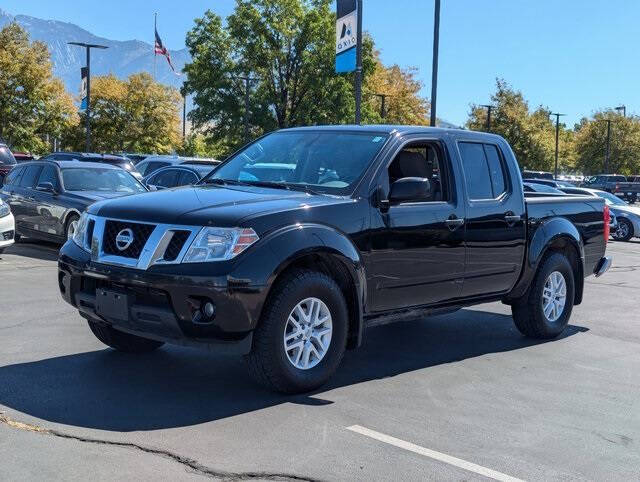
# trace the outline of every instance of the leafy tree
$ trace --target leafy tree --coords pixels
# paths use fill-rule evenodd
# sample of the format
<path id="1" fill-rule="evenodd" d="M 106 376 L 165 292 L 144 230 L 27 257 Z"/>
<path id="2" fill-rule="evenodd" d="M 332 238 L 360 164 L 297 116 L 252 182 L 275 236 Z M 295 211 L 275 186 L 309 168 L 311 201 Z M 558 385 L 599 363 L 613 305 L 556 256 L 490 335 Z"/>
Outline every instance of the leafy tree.
<path id="1" fill-rule="evenodd" d="M 121 80 L 112 75 L 92 77 L 91 108 L 92 150 L 99 152 L 120 151 L 166 153 L 173 152 L 182 145 L 180 115 L 182 100 L 177 90 L 154 81 L 148 73 L 132 74 L 127 80 Z M 84 149 L 84 113 L 81 122 L 76 128 L 69 139 L 71 145 L 78 150 Z"/>
<path id="2" fill-rule="evenodd" d="M 189 115 L 195 126 L 230 150 L 243 143 L 243 122 L 245 99 L 245 82 L 239 78 L 247 75 L 253 78 L 249 95 L 251 138 L 269 130 L 291 126 L 353 122 L 355 106 L 353 90 L 353 74 L 336 75 L 334 71 L 335 35 L 335 14 L 330 10 L 331 0 L 236 0 L 235 10 L 228 18 L 225 26 L 219 16 L 210 11 L 206 12 L 203 18 L 196 19 L 194 28 L 188 33 L 186 43 L 193 61 L 186 65 L 187 80 L 184 87 L 186 92 L 194 94 L 195 109 Z M 363 74 L 365 79 L 376 69 L 372 39 L 366 35 L 363 39 Z M 362 115 L 365 121 L 376 118 L 375 105 L 364 102 Z"/>
<path id="3" fill-rule="evenodd" d="M 624 117 L 611 109 L 595 113 L 592 119 L 583 118 L 576 127 L 575 143 L 576 159 L 576 164 L 579 169 L 586 174 L 595 174 L 604 172 L 604 162 L 606 154 L 607 128 L 606 119 L 611 119 L 610 154 L 608 169 L 608 173 L 618 173 L 628 175 L 640 173 L 640 119 L 636 117 Z"/>
<path id="4" fill-rule="evenodd" d="M 66 93 L 60 80 L 53 77 L 49 52 L 43 42 L 30 42 L 27 34 L 17 23 L 10 23 L 0 30 L 0 139 L 4 139 L 15 149 L 42 153 L 48 150 L 46 136 L 60 137 L 65 130 L 78 121 L 72 97 Z"/>
<path id="5" fill-rule="evenodd" d="M 554 167 L 555 151 L 555 126 L 549 117 L 550 113 L 549 109 L 541 106 L 531 113 L 528 103 L 524 98 L 521 92 L 514 90 L 504 79 L 496 79 L 496 91 L 491 97 L 491 103 L 494 107 L 492 111 L 491 132 L 501 135 L 509 142 L 522 168 L 538 170 L 552 171 Z M 486 130 L 487 108 L 473 104 L 466 127 L 473 130 Z M 560 144 L 564 157 L 558 156 L 563 160 L 562 165 L 569 167 L 571 161 L 570 150 L 567 150 L 567 145 Z M 562 139 L 570 139 L 570 135 L 565 133 L 566 128 L 562 127 Z"/>

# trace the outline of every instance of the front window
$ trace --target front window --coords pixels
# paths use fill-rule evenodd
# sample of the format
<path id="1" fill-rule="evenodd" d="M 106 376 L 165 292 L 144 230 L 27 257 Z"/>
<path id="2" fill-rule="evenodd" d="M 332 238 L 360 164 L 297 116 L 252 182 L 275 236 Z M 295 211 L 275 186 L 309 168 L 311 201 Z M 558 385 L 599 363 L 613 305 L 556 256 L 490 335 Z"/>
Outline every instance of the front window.
<path id="1" fill-rule="evenodd" d="M 248 146 L 203 179 L 202 183 L 229 182 L 253 185 L 282 186 L 286 188 L 317 191 L 334 194 L 346 194 L 350 192 L 381 149 L 389 136 L 376 133 L 365 133 L 342 131 L 308 131 L 275 132 Z"/>
<path id="2" fill-rule="evenodd" d="M 130 194 L 146 192 L 146 189 L 134 178 L 126 172 L 118 169 L 100 168 L 87 168 L 75 167 L 62 169 L 62 175 L 64 187 L 67 191 L 98 191 L 107 192 L 130 193 Z"/>
<path id="3" fill-rule="evenodd" d="M 609 205 L 626 206 L 627 204 L 625 201 L 618 197 L 610 193 L 603 191 L 598 191 L 596 194 L 600 197 L 605 199 L 606 204 Z"/>

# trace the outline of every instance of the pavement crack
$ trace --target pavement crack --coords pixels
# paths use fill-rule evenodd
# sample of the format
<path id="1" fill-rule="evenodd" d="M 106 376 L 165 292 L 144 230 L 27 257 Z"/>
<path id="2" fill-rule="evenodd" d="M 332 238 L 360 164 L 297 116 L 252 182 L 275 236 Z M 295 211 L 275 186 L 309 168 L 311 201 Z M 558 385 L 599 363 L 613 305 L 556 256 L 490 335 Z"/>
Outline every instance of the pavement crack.
<path id="1" fill-rule="evenodd" d="M 0 412 L 0 424 L 4 424 L 14 429 L 86 443 L 112 446 L 136 450 L 149 454 L 162 457 L 183 465 L 195 473 L 208 477 L 220 480 L 229 481 L 255 480 L 288 481 L 320 482 L 319 479 L 284 473 L 264 472 L 230 472 L 220 471 L 204 465 L 195 460 L 167 450 L 155 448 L 130 442 L 123 442 L 76 435 L 55 429 L 46 428 L 14 420 Z"/>

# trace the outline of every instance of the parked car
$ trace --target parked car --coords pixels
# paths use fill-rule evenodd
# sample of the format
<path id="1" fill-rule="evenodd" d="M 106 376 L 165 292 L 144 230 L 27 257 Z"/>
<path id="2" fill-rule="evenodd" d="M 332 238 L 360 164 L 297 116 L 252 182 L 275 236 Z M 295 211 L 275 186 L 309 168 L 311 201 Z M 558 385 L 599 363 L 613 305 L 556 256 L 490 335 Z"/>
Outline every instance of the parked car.
<path id="1" fill-rule="evenodd" d="M 139 162 L 137 166 L 140 173 L 145 177 L 149 176 L 150 174 L 159 169 L 165 167 L 178 165 L 186 163 L 193 164 L 201 164 L 210 166 L 212 168 L 219 164 L 219 161 L 212 159 L 194 158 L 175 156 L 168 156 L 150 156 L 143 161 Z"/>
<path id="2" fill-rule="evenodd" d="M 0 186 L 3 180 L 8 173 L 17 163 L 15 158 L 10 150 L 6 144 L 0 143 Z"/>
<path id="3" fill-rule="evenodd" d="M 143 177 L 134 165 L 132 161 L 124 157 L 105 154 L 71 152 L 70 152 L 55 152 L 43 157 L 42 159 L 47 160 L 71 161 L 75 160 L 77 161 L 99 163 L 107 164 L 119 167 L 127 171 L 137 179 L 141 181 Z"/>
<path id="4" fill-rule="evenodd" d="M 528 337 L 549 339 L 560 335 L 567 325 L 574 305 L 582 302 L 585 276 L 604 274 L 612 262 L 605 254 L 608 232 L 608 207 L 597 197 L 550 196 L 530 198 L 524 195 L 518 165 L 506 141 L 497 135 L 453 129 L 377 126 L 326 126 L 283 130 L 264 136 L 232 156 L 194 187 L 166 190 L 94 203 L 81 218 L 74 236 L 60 250 L 58 279 L 62 297 L 80 312 L 97 338 L 117 350 L 148 353 L 166 342 L 207 348 L 219 352 L 245 354 L 250 373 L 269 388 L 288 393 L 307 391 L 324 384 L 336 370 L 346 349 L 359 346 L 367 326 L 452 311 L 468 305 L 499 300 L 511 305 L 516 327 Z M 282 178 L 273 181 L 272 163 Z"/>
<path id="5" fill-rule="evenodd" d="M 573 187 L 567 188 L 563 187 L 559 188 L 563 193 L 571 195 L 593 196 L 600 197 L 604 199 L 606 204 L 610 207 L 610 221 L 609 225 L 611 234 L 613 237 L 616 233 L 618 228 L 617 214 L 618 212 L 612 204 L 608 201 L 606 196 L 614 196 L 604 192 L 587 188 Z"/>
<path id="6" fill-rule="evenodd" d="M 14 218 L 11 212 L 9 205 L 0 198 L 0 255 L 9 246 L 14 243 L 15 225 Z"/>
<path id="7" fill-rule="evenodd" d="M 524 193 L 531 192 L 551 194 L 561 195 L 565 194 L 563 192 L 553 187 L 549 186 L 545 184 L 530 182 L 523 182 Z"/>
<path id="8" fill-rule="evenodd" d="M 542 184 L 559 189 L 563 187 L 575 187 L 575 185 L 570 182 L 566 181 L 559 180 L 539 179 L 526 179 L 527 182 L 532 183 Z"/>
<path id="9" fill-rule="evenodd" d="M 541 171 L 537 171 L 525 170 L 523 171 L 522 172 L 522 178 L 525 179 L 546 179 L 553 180 L 554 178 L 553 174 L 549 172 Z"/>
<path id="10" fill-rule="evenodd" d="M 57 242 L 63 242 L 73 235 L 81 215 L 90 204 L 99 200 L 148 191 L 134 176 L 119 168 L 108 164 L 85 162 L 40 160 L 17 165 L 8 174 L 0 191 L 0 196 L 10 207 L 15 217 L 16 229 L 15 239 L 25 236 Z"/>
<path id="11" fill-rule="evenodd" d="M 127 159 L 131 160 L 134 165 L 136 165 L 150 156 L 150 154 L 130 153 L 124 152 L 120 152 L 118 153 L 113 153 L 113 155 L 122 157 L 126 157 Z"/>
<path id="12" fill-rule="evenodd" d="M 14 151 L 13 153 L 14 157 L 18 163 L 26 162 L 35 159 L 33 155 L 27 152 Z"/>
<path id="13" fill-rule="evenodd" d="M 195 164 L 186 163 L 177 165 L 166 167 L 157 170 L 148 176 L 144 178 L 143 183 L 149 187 L 157 189 L 163 189 L 188 185 L 194 185 L 210 172 L 211 172 L 214 166 L 203 164 Z"/>
<path id="14" fill-rule="evenodd" d="M 590 177 L 584 181 L 581 187 L 605 191 L 619 196 L 629 200 L 633 203 L 635 203 L 640 193 L 640 182 L 628 182 L 626 176 L 611 174 L 603 174 Z"/>

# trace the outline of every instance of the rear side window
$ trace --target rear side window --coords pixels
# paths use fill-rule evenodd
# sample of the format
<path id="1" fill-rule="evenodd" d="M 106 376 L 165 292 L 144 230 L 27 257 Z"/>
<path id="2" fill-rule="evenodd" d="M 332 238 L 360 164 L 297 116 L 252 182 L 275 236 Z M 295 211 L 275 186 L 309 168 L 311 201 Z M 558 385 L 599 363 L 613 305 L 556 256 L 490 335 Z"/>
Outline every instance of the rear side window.
<path id="1" fill-rule="evenodd" d="M 495 199 L 499 197 L 507 191 L 507 187 L 504 166 L 496 145 L 466 142 L 461 142 L 459 145 L 467 189 L 470 200 Z"/>
<path id="2" fill-rule="evenodd" d="M 37 179 L 41 169 L 41 165 L 31 165 L 26 167 L 24 173 L 21 178 L 19 184 L 20 187 L 29 188 L 33 188 L 35 184 L 36 179 Z"/>
<path id="3" fill-rule="evenodd" d="M 152 177 L 149 183 L 153 185 L 164 187 L 172 187 L 176 186 L 178 176 L 179 172 L 175 169 L 169 169 L 152 176 Z"/>
<path id="4" fill-rule="evenodd" d="M 187 185 L 194 184 L 198 181 L 198 177 L 193 173 L 185 170 L 181 172 L 177 182 L 177 185 L 182 186 Z"/>
<path id="5" fill-rule="evenodd" d="M 18 180 L 19 180 L 21 174 L 24 170 L 25 169 L 21 167 L 19 168 L 13 168 L 4 179 L 4 185 L 17 185 Z"/>

